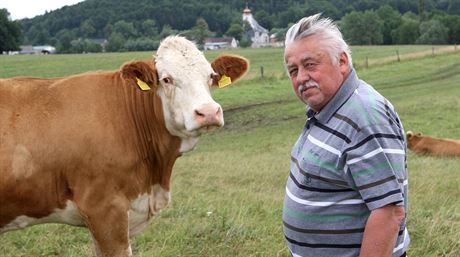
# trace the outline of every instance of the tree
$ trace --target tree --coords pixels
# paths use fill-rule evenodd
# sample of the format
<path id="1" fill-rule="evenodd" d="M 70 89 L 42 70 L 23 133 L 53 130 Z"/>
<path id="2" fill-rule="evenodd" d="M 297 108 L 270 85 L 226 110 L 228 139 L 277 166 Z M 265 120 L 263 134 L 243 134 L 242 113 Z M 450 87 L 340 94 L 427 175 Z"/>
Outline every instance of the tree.
<path id="1" fill-rule="evenodd" d="M 341 23 L 341 28 L 343 33 L 349 44 L 354 45 L 362 45 L 383 44 L 383 33 L 382 35 L 383 22 L 380 18 L 374 11 L 370 11 L 360 12 L 353 11 L 342 18 Z"/>
<path id="2" fill-rule="evenodd" d="M 126 50 L 131 51 L 150 51 L 158 48 L 159 44 L 159 41 L 156 41 L 150 38 L 142 37 L 143 38 L 129 39 L 125 44 Z"/>
<path id="3" fill-rule="evenodd" d="M 232 23 L 229 28 L 225 34 L 228 36 L 233 37 L 237 40 L 239 41 L 242 39 L 244 32 L 244 30 L 241 24 L 242 23 Z"/>
<path id="4" fill-rule="evenodd" d="M 193 38 L 197 43 L 199 46 L 203 46 L 206 38 L 210 35 L 210 33 L 208 25 L 206 21 L 201 17 L 199 17 L 196 21 L 196 23 L 194 27 L 192 28 Z"/>
<path id="5" fill-rule="evenodd" d="M 173 35 L 178 33 L 178 30 L 173 29 L 170 25 L 164 25 L 160 34 L 160 38 L 165 38 L 170 35 Z"/>
<path id="6" fill-rule="evenodd" d="M 57 51 L 61 53 L 67 53 L 71 52 L 72 45 L 71 43 L 73 39 L 75 36 L 72 32 L 66 29 L 63 29 L 58 32 L 56 36 L 58 43 L 56 46 Z"/>
<path id="7" fill-rule="evenodd" d="M 429 20 L 431 21 L 426 21 L 421 23 L 420 26 L 420 36 L 416 41 L 417 44 L 446 44 L 448 40 L 448 30 L 440 21 L 436 20 Z"/>
<path id="8" fill-rule="evenodd" d="M 296 21 L 305 16 L 306 13 L 308 13 L 307 11 L 303 9 L 298 6 L 292 6 L 287 9 L 288 10 L 282 11 L 278 14 L 278 22 L 274 25 L 277 27 L 284 27 L 291 22 L 292 22 Z"/>
<path id="9" fill-rule="evenodd" d="M 111 23 L 107 23 L 104 28 L 103 30 L 104 32 L 104 37 L 107 38 L 113 33 L 114 29 L 113 30 L 113 25 Z"/>
<path id="10" fill-rule="evenodd" d="M 91 19 L 86 19 L 80 26 L 80 34 L 84 37 L 93 37 L 96 32 L 96 30 L 93 25 L 93 23 Z"/>
<path id="11" fill-rule="evenodd" d="M 314 0 L 310 0 L 309 2 L 308 0 L 309 10 L 313 13 L 323 13 L 325 16 L 335 20 L 341 18 L 342 14 L 341 15 L 339 9 L 338 5 L 340 1 L 334 1 Z M 342 9 L 342 10 L 346 8 L 347 7 L 343 8 Z M 350 11 L 345 11 L 348 12 Z"/>
<path id="12" fill-rule="evenodd" d="M 456 14 L 456 15 L 460 14 L 460 1 L 456 0 L 449 0 L 449 3 L 447 11 L 450 14 Z"/>
<path id="13" fill-rule="evenodd" d="M 124 51 L 124 46 L 126 42 L 126 40 L 122 33 L 117 32 L 113 32 L 109 38 L 108 41 L 107 47 L 107 51 L 112 52 Z"/>
<path id="14" fill-rule="evenodd" d="M 127 22 L 123 20 L 119 21 L 114 24 L 113 31 L 121 34 L 125 38 L 129 38 L 134 37 L 137 35 L 137 31 L 134 26 L 132 22 Z"/>
<path id="15" fill-rule="evenodd" d="M 418 9 L 420 21 L 424 21 L 426 19 L 425 4 L 425 0 L 418 0 Z"/>
<path id="16" fill-rule="evenodd" d="M 36 24 L 32 26 L 31 26 L 28 32 L 29 36 L 30 36 L 28 44 L 37 45 L 45 44 L 47 43 L 49 38 L 50 38 L 50 35 L 48 30 L 44 28 L 43 24 L 39 23 Z"/>
<path id="17" fill-rule="evenodd" d="M 9 17 L 9 12 L 5 9 L 0 9 L 0 54 L 5 51 L 14 51 L 19 50 L 19 44 L 21 36 L 21 27 L 19 23 L 14 21 L 11 21 Z"/>
<path id="18" fill-rule="evenodd" d="M 451 44 L 456 44 L 460 43 L 460 15 L 449 15 L 444 13 L 440 13 L 435 15 L 431 18 L 434 19 L 439 20 L 448 30 L 448 43 Z"/>
<path id="19" fill-rule="evenodd" d="M 388 5 L 384 5 L 379 8 L 376 12 L 377 14 L 383 22 L 382 32 L 383 38 L 383 44 L 393 44 L 393 36 L 394 31 L 398 28 L 401 23 L 401 14 Z"/>
<path id="20" fill-rule="evenodd" d="M 241 40 L 240 43 L 240 47 L 246 48 L 251 46 L 252 45 L 252 41 L 250 37 L 246 35 L 244 35 Z"/>
<path id="21" fill-rule="evenodd" d="M 414 13 L 410 12 L 406 12 L 402 17 L 402 21 L 401 24 L 393 34 L 393 42 L 399 44 L 412 44 L 416 41 L 420 34 L 419 33 L 419 21 Z"/>
<path id="22" fill-rule="evenodd" d="M 254 17 L 258 22 L 261 26 L 269 30 L 271 30 L 273 27 L 273 21 L 269 13 L 264 10 L 262 10 L 255 13 Z"/>
<path id="23" fill-rule="evenodd" d="M 142 26 L 142 35 L 152 38 L 157 36 L 158 34 L 158 28 L 157 28 L 155 20 L 150 19 L 146 19 L 148 20 L 143 21 Z"/>
<path id="24" fill-rule="evenodd" d="M 91 53 L 102 52 L 102 46 L 88 39 L 83 39 L 79 38 L 81 39 L 73 40 L 71 41 L 71 45 L 72 45 L 69 51 L 69 52 L 74 53 Z"/>

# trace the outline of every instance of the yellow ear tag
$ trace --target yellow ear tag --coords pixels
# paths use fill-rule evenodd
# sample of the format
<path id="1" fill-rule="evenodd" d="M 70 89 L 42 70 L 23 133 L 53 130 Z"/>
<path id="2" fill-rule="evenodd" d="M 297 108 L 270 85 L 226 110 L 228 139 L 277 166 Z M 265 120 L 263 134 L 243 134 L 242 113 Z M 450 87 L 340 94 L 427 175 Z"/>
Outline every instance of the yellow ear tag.
<path id="1" fill-rule="evenodd" d="M 221 79 L 218 82 L 218 87 L 221 88 L 225 87 L 231 84 L 232 83 L 231 78 L 225 75 L 222 75 Z"/>
<path id="2" fill-rule="evenodd" d="M 136 77 L 137 83 L 137 84 L 141 90 L 146 91 L 150 90 L 151 89 L 148 84 Z"/>

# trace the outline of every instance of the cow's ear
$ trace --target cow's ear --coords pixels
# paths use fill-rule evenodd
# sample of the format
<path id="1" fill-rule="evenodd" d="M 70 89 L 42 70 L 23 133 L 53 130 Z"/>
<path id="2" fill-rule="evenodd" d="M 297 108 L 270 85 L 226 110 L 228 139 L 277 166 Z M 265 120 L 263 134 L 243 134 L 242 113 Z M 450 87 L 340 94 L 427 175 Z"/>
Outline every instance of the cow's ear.
<path id="1" fill-rule="evenodd" d="M 249 61 L 241 56 L 233 55 L 219 55 L 211 64 L 213 70 L 218 74 L 213 79 L 213 85 L 215 86 L 219 85 L 219 81 L 226 80 L 231 83 L 239 79 L 244 75 L 245 75 L 248 70 L 249 66 Z"/>
<path id="2" fill-rule="evenodd" d="M 409 141 L 410 137 L 411 139 L 414 134 L 412 131 L 411 131 L 409 131 L 406 133 L 406 137 Z"/>
<path id="3" fill-rule="evenodd" d="M 154 62 L 152 61 L 133 61 L 125 64 L 121 67 L 121 75 L 125 82 L 126 83 L 146 91 L 157 87 L 158 83 L 158 77 Z"/>

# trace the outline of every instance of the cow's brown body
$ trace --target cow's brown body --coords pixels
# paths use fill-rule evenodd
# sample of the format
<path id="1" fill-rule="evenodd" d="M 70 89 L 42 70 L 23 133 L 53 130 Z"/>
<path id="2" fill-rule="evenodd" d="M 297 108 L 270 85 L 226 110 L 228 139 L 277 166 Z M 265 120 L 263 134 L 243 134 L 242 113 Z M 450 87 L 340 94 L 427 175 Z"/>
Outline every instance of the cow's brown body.
<path id="1" fill-rule="evenodd" d="M 442 156 L 460 156 L 460 140 L 451 139 L 437 138 L 425 135 L 418 133 L 414 134 L 413 132 L 409 131 L 406 136 L 407 137 L 408 145 L 409 149 L 413 151 L 418 154 L 428 154 Z"/>
<path id="2" fill-rule="evenodd" d="M 143 92 L 130 85 L 122 83 L 119 71 L 110 73 L 93 73 L 61 79 L 40 79 L 20 78 L 0 81 L 0 135 L 2 168 L 12 165 L 12 172 L 2 172 L 0 183 L 0 227 L 7 225 L 20 215 L 36 218 L 42 218 L 49 215 L 56 209 L 65 209 L 68 200 L 76 203 L 85 223 L 91 230 L 98 231 L 97 226 L 110 226 L 110 236 L 118 237 L 117 245 L 126 250 L 128 244 L 124 240 L 128 227 L 123 221 L 126 217 L 130 202 L 140 195 L 150 192 L 153 185 L 158 184 L 168 192 L 171 172 L 174 162 L 179 155 L 180 139 L 170 135 L 164 126 L 160 100 L 154 91 Z"/>
<path id="3" fill-rule="evenodd" d="M 166 127 L 162 100 L 158 94 L 159 79 L 154 62 L 134 62 L 124 65 L 120 71 L 88 73 L 69 77 L 52 79 L 21 77 L 9 79 L 0 79 L 0 233 L 6 231 L 40 223 L 57 222 L 88 227 L 96 243 L 97 255 L 102 256 L 132 256 L 128 236 L 143 230 L 150 218 L 168 203 L 169 197 L 171 172 L 175 161 L 181 154 L 181 145 L 185 139 L 171 134 Z M 246 66 L 235 72 L 231 67 L 226 70 L 226 61 L 221 57 L 221 61 L 212 64 L 223 67 L 215 74 L 236 73 L 231 79 L 236 80 L 247 68 L 247 63 L 243 61 Z M 208 130 L 209 126 L 222 125 L 199 111 L 195 111 L 195 118 Z M 151 91 L 141 91 L 136 84 L 136 77 L 152 87 Z"/>

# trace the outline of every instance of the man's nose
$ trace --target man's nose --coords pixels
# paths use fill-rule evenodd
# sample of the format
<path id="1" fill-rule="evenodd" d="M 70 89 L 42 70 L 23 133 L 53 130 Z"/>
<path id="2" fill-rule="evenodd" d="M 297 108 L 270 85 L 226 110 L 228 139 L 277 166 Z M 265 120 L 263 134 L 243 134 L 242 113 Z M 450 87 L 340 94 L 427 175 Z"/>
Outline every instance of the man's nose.
<path id="1" fill-rule="evenodd" d="M 310 76 L 308 70 L 301 68 L 299 68 L 297 76 L 297 83 L 303 84 L 308 81 L 310 80 Z"/>

